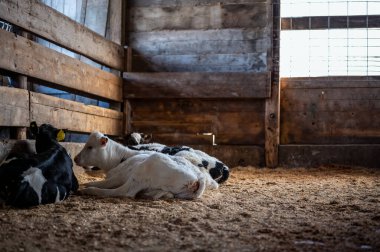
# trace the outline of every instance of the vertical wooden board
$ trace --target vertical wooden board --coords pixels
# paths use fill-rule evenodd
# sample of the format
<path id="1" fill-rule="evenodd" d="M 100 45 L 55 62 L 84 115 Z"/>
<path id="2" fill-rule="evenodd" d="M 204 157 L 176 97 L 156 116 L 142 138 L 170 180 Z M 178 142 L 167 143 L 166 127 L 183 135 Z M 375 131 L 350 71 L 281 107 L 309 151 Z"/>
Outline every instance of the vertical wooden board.
<path id="1" fill-rule="evenodd" d="M 106 36 L 108 38 L 112 41 L 120 45 L 122 45 L 122 41 L 123 29 L 122 30 L 123 24 L 123 1 L 121 0 L 110 0 L 109 3 L 108 8 Z"/>
<path id="2" fill-rule="evenodd" d="M 14 88 L 2 87 L 0 85 L 0 126 L 15 126 L 24 127 L 29 125 L 29 95 L 27 90 Z"/>
<path id="3" fill-rule="evenodd" d="M 150 57 L 142 55 L 137 52 L 133 55 L 134 68 L 133 66 L 133 72 L 248 72 L 252 73 L 267 72 L 267 53 L 246 53 L 244 52 L 236 54 L 203 54 L 177 55 L 158 55 Z"/>
<path id="4" fill-rule="evenodd" d="M 272 37 L 272 46 L 268 46 L 268 55 L 267 53 L 268 68 L 271 69 L 272 76 L 271 81 L 271 97 L 265 100 L 265 152 L 266 166 L 273 168 L 278 165 L 278 147 L 280 140 L 280 93 L 279 70 L 278 72 L 279 64 L 279 57 L 280 19 L 280 11 L 279 7 L 280 1 L 275 0 L 267 2 L 267 11 L 271 21 L 268 24 L 267 28 L 271 31 Z"/>
<path id="5" fill-rule="evenodd" d="M 109 135 L 122 135 L 123 121 L 122 123 L 123 113 L 93 106 L 87 106 L 78 102 L 70 101 L 46 95 L 35 93 L 31 93 L 31 101 L 30 106 L 31 120 L 37 121 L 37 123 L 51 123 L 57 127 L 79 132 L 91 132 L 97 130 Z"/>
<path id="6" fill-rule="evenodd" d="M 92 95 L 103 97 L 107 99 L 118 101 L 122 101 L 122 79 L 110 73 L 88 65 L 68 56 L 61 54 L 25 38 L 13 34 L 0 29 L 0 51 L 2 55 L 0 59 L 0 67 L 7 70 L 29 76 L 58 85 L 63 88 L 72 89 Z"/>

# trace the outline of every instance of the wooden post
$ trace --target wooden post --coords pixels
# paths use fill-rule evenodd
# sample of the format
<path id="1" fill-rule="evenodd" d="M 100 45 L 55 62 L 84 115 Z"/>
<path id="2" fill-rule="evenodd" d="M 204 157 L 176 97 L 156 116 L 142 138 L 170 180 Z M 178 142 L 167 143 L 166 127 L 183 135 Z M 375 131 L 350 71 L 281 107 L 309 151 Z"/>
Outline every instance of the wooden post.
<path id="1" fill-rule="evenodd" d="M 18 88 L 23 89 L 28 89 L 27 77 L 23 75 L 18 75 L 17 78 Z M 26 128 L 24 127 L 19 127 L 21 128 L 17 128 L 16 135 L 16 139 L 19 140 L 26 139 Z M 24 31 L 22 31 L 21 34 L 22 37 L 28 38 L 28 33 Z"/>
<path id="2" fill-rule="evenodd" d="M 111 0 L 109 1 L 108 10 L 107 20 L 106 33 L 106 38 L 107 38 L 116 43 L 120 45 L 122 44 L 123 30 L 123 1 L 121 0 Z M 120 111 L 121 111 L 122 105 L 123 104 L 112 102 L 110 102 L 110 108 Z M 121 75 L 120 71 L 112 69 L 111 72 L 112 73 L 120 77 Z"/>
<path id="3" fill-rule="evenodd" d="M 127 47 L 125 50 L 125 71 L 128 72 L 132 72 L 132 49 L 131 47 Z"/>
<path id="4" fill-rule="evenodd" d="M 268 11 L 273 22 L 272 27 L 272 40 L 271 57 L 268 57 L 272 60 L 270 64 L 272 70 L 271 73 L 271 97 L 266 100 L 265 109 L 265 152 L 266 166 L 271 168 L 278 167 L 278 152 L 280 141 L 280 94 L 279 71 L 279 58 L 280 26 L 280 0 L 273 0 L 270 7 L 273 8 Z"/>

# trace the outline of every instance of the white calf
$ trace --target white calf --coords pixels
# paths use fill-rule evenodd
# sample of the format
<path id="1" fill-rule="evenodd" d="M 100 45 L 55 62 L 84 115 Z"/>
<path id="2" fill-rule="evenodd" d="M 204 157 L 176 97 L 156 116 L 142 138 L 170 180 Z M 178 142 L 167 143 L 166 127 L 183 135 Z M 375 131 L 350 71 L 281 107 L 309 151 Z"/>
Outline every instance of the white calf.
<path id="1" fill-rule="evenodd" d="M 174 198 L 192 199 L 200 197 L 207 186 L 211 188 L 218 188 L 218 184 L 208 175 L 199 171 L 199 169 L 183 157 L 175 157 L 166 155 L 161 153 L 149 152 L 142 153 L 138 151 L 132 150 L 115 142 L 98 132 L 94 132 L 90 136 L 82 151 L 75 157 L 74 161 L 80 166 L 96 166 L 102 169 L 106 172 L 106 179 L 102 181 L 92 182 L 85 184 L 86 188 L 81 193 L 106 197 L 136 197 L 137 195 L 156 199 L 163 198 Z"/>

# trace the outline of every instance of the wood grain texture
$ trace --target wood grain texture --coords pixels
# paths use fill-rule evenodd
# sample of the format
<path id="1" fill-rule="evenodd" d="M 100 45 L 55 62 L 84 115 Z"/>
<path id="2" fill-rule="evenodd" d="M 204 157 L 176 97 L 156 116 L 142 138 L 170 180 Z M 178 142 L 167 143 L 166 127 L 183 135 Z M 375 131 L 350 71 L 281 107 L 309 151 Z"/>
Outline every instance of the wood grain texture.
<path id="1" fill-rule="evenodd" d="M 131 7 L 129 10 L 129 18 L 128 22 L 129 31 L 143 31 L 166 30 L 197 29 L 209 29 L 240 28 L 265 27 L 268 21 L 266 7 L 266 3 L 234 4 L 222 4 L 218 3 L 207 6 L 184 6 L 162 7 Z"/>
<path id="2" fill-rule="evenodd" d="M 351 167 L 358 166 L 365 167 L 380 168 L 380 145 L 376 144 L 366 145 L 367 144 L 359 145 L 351 144 L 353 145 L 279 145 L 279 165 L 286 167 L 316 167 L 332 165 L 348 166 Z"/>
<path id="3" fill-rule="evenodd" d="M 314 85 L 310 82 L 302 88 L 300 82 L 295 82 L 292 89 L 293 84 L 289 78 L 281 89 L 281 144 L 376 144 L 380 143 L 380 82 L 374 81 L 368 85 L 364 84 L 361 88 L 360 82 L 348 82 L 335 80 L 322 83 L 321 79 Z"/>
<path id="4" fill-rule="evenodd" d="M 273 6 L 268 5 L 268 12 L 271 18 L 272 22 L 269 22 L 267 27 L 270 31 L 272 35 L 272 47 L 268 49 L 268 68 L 271 69 L 271 93 L 270 98 L 265 100 L 265 152 L 266 166 L 272 168 L 278 167 L 278 146 L 280 142 L 280 94 L 279 69 L 280 27 L 280 6 L 280 1 L 272 0 Z"/>
<path id="5" fill-rule="evenodd" d="M 13 126 L 24 127 L 29 125 L 29 95 L 27 90 L 15 88 L 12 88 L 0 86 L 0 126 Z"/>
<path id="6" fill-rule="evenodd" d="M 174 99 L 156 100 L 134 99 L 130 101 L 132 110 L 131 117 L 131 125 L 132 131 L 141 132 L 148 134 L 191 134 L 195 135 L 203 133 L 211 133 L 215 135 L 215 144 L 236 144 L 259 145 L 264 145 L 264 100 L 256 100 L 252 99 L 240 100 L 227 99 L 219 100 Z"/>
<path id="7" fill-rule="evenodd" d="M 227 54 L 207 54 L 175 55 L 166 55 L 146 56 L 134 53 L 133 58 L 133 71 L 136 72 L 250 72 L 252 73 L 267 72 L 267 53 L 249 53 Z"/>
<path id="8" fill-rule="evenodd" d="M 140 72 L 185 72 L 187 71 L 194 72 L 262 72 L 267 71 L 267 59 L 268 49 L 271 48 L 270 35 L 266 28 L 252 28 L 243 29 L 238 28 L 230 29 L 194 30 L 180 30 L 176 31 L 170 30 L 146 32 L 134 32 L 129 34 L 128 45 L 134 48 L 133 57 L 134 64 L 133 71 Z"/>
<path id="9" fill-rule="evenodd" d="M 119 70 L 123 70 L 123 48 L 119 45 L 90 30 L 84 26 L 79 24 L 55 10 L 41 3 L 37 0 L 30 0 L 26 1 L 20 0 L 4 0 L 0 2 L 0 18 L 21 27 L 38 35 L 48 40 L 56 43 L 64 47 L 77 53 L 82 54 L 93 60 Z"/>
<path id="10" fill-rule="evenodd" d="M 110 135 L 122 135 L 123 113 L 121 112 L 94 106 L 87 106 L 81 103 L 62 99 L 42 94 L 31 92 L 30 101 L 30 105 L 31 121 L 35 121 L 39 124 L 46 123 L 52 124 L 59 128 L 67 129 L 71 131 L 82 132 L 91 132 L 97 130 Z"/>
<path id="11" fill-rule="evenodd" d="M 201 73 L 182 72 L 180 73 L 124 73 L 124 97 L 129 99 L 136 98 L 223 98 L 266 98 L 270 96 L 270 81 L 269 73 Z"/>
<path id="12" fill-rule="evenodd" d="M 2 56 L 0 59 L 0 68 L 25 75 L 55 84 L 59 87 L 74 90 L 115 101 L 122 101 L 122 79 L 110 73 L 88 65 L 78 60 L 59 53 L 51 49 L 47 48 L 27 39 L 2 30 L 0 30 L 0 51 Z"/>

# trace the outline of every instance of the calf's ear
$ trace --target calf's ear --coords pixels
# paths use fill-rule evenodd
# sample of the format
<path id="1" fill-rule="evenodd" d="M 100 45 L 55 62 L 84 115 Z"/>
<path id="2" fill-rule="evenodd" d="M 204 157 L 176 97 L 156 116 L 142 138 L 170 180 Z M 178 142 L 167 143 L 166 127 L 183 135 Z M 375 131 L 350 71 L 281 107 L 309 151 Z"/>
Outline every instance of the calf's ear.
<path id="1" fill-rule="evenodd" d="M 101 137 L 100 139 L 100 143 L 102 147 L 105 147 L 108 141 L 108 138 L 106 137 Z"/>
<path id="2" fill-rule="evenodd" d="M 39 129 L 36 122 L 34 121 L 33 120 L 30 124 L 30 130 L 33 135 L 37 135 L 39 131 Z"/>
<path id="3" fill-rule="evenodd" d="M 57 141 L 63 141 L 65 138 L 65 132 L 61 129 L 59 130 L 58 130 L 56 138 Z"/>

